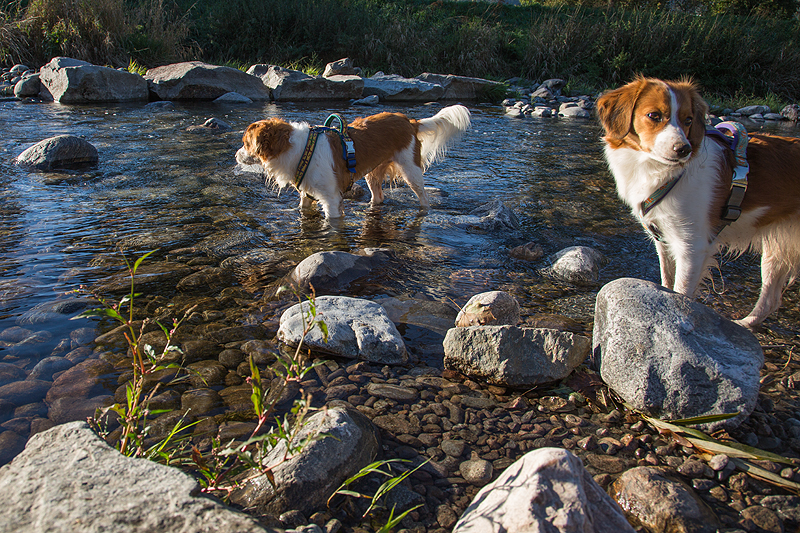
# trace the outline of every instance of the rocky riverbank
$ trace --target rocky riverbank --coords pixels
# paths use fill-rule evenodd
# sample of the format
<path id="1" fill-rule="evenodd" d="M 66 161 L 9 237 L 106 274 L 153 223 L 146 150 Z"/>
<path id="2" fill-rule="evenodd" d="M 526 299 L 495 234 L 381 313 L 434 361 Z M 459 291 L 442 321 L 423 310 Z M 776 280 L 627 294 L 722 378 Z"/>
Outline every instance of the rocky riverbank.
<path id="1" fill-rule="evenodd" d="M 361 520 L 362 504 L 344 499 L 325 505 L 326 493 L 372 458 L 405 460 L 397 469 L 420 468 L 391 492 L 385 505 L 399 512 L 419 505 L 397 528 L 409 531 L 484 531 L 496 526 L 519 531 L 518 520 L 568 529 L 627 529 L 621 515 L 633 526 L 650 530 L 781 532 L 798 528 L 800 501 L 791 489 L 798 480 L 800 444 L 800 368 L 792 354 L 798 340 L 775 329 L 752 334 L 703 306 L 638 280 L 614 280 L 599 291 L 593 323 L 581 324 L 561 316 L 528 316 L 511 296 L 498 291 L 476 294 L 460 313 L 445 301 L 365 291 L 363 287 L 388 287 L 403 267 L 391 250 L 369 248 L 356 254 L 325 252 L 295 264 L 269 248 L 259 248 L 239 234 L 220 236 L 212 218 L 198 213 L 170 230 L 127 240 L 129 250 L 163 249 L 142 267 L 139 290 L 155 295 L 142 298 L 138 318 L 155 317 L 165 324 L 193 309 L 176 337 L 187 379 L 173 383 L 174 368 L 149 377 L 148 390 L 160 387 L 151 407 L 170 411 L 152 420 L 152 438 L 164 437 L 181 415 L 201 422 L 192 429 L 192 442 L 202 453 L 212 449 L 212 438 L 245 439 L 254 429 L 248 358 L 255 360 L 269 385 L 279 352 L 297 341 L 295 301 L 279 296 L 274 289 L 290 280 L 301 288 L 313 284 L 332 337 L 327 343 L 306 339 L 326 361 L 282 396 L 278 414 L 287 413 L 293 400 L 308 394 L 314 407 L 336 413 L 335 424 L 322 416 L 318 427 L 337 435 L 282 470 L 278 485 L 294 497 L 277 497 L 261 479 L 233 497 L 234 504 L 248 509 L 263 525 L 236 514 L 228 530 L 374 531 L 387 519 L 385 513 Z M 29 449 L 0 471 L 0 479 L 12 497 L 0 515 L 1 529 L 12 531 L 95 530 L 146 531 L 153 523 L 166 530 L 222 530 L 224 508 L 197 496 L 197 487 L 186 477 L 176 480 L 159 469 L 140 472 L 73 422 L 94 414 L 96 408 L 125 400 L 130 364 L 122 331 L 78 327 L 45 357 L 38 350 L 48 333 L 39 326 L 48 315 L 72 316 L 96 304 L 73 295 L 40 305 L 19 317 L 18 326 L 1 331 L 0 442 L 4 463 L 19 453 L 30 435 Z M 721 449 L 711 451 L 672 430 L 658 429 L 625 405 L 668 419 L 740 410 L 741 416 L 708 428 L 719 439 L 731 438 L 787 458 L 745 460 Z M 573 246 L 546 257 L 534 242 L 509 251 L 509 256 L 535 264 L 540 273 L 576 285 L 595 283 L 606 258 L 587 246 Z M 472 230 L 495 236 L 515 229 L 516 215 L 497 201 L 469 214 L 448 218 L 454 232 Z M 68 141 L 65 158 L 49 158 L 46 146 L 34 159 L 50 170 L 62 164 L 93 165 L 98 155 L 83 144 Z M 124 294 L 129 280 L 124 272 L 100 280 L 94 289 L 104 294 Z M 179 507 L 211 517 L 204 524 L 181 522 Z M 145 330 L 144 342 L 159 348 L 166 340 L 153 324 Z M 548 103 L 586 110 L 585 102 L 561 102 L 551 93 Z M 337 445 L 367 451 L 366 457 L 347 456 Z M 129 506 L 143 497 L 165 505 Z M 112 479 L 120 483 L 110 494 L 101 491 Z M 159 491 L 155 482 L 162 476 L 173 479 Z M 91 516 L 83 529 L 73 520 Z M 108 468 L 89 468 L 104 459 Z M 303 460 L 326 459 L 312 467 Z"/>

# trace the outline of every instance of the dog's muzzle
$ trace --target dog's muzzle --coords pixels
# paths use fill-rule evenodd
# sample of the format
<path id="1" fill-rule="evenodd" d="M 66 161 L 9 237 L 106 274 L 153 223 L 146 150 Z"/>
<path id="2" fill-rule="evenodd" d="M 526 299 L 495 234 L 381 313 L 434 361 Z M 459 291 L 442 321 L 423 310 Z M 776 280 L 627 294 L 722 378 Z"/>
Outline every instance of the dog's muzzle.
<path id="1" fill-rule="evenodd" d="M 253 156 L 243 147 L 236 152 L 236 158 L 237 162 L 243 165 L 252 165 L 259 164 L 260 160 L 256 157 Z"/>

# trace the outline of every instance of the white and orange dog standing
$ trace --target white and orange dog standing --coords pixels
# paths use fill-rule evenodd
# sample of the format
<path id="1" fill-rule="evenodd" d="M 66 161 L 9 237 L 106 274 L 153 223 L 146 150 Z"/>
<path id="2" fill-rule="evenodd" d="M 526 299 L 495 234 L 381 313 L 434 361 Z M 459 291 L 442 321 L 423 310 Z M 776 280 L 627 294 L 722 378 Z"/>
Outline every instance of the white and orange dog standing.
<path id="1" fill-rule="evenodd" d="M 750 135 L 746 151 L 749 168 L 744 195 L 740 200 L 740 215 L 723 218 L 723 212 L 729 203 L 736 164 L 732 150 L 706 133 L 707 106 L 693 82 L 686 80 L 674 82 L 640 77 L 622 87 L 603 94 L 597 102 L 597 114 L 605 130 L 605 154 L 619 194 L 654 240 L 659 257 L 662 286 L 692 297 L 715 262 L 714 255 L 723 249 L 738 255 L 748 250 L 760 253 L 762 285 L 759 299 L 750 314 L 737 322 L 753 329 L 780 306 L 784 288 L 793 281 L 800 269 L 800 140 L 761 134 Z"/>
<path id="2" fill-rule="evenodd" d="M 338 218 L 343 215 L 342 196 L 358 178 L 365 177 L 374 204 L 380 204 L 384 198 L 381 186 L 385 178 L 402 178 L 418 197 L 421 209 L 429 209 L 429 202 L 424 187 L 423 173 L 430 164 L 445 151 L 447 143 L 468 129 L 471 115 L 465 106 L 454 105 L 442 109 L 435 116 L 419 120 L 412 119 L 400 113 L 381 113 L 353 121 L 346 129 L 355 157 L 355 167 L 349 170 L 343 152 L 343 139 L 331 130 L 323 133 L 311 152 L 305 150 L 312 128 L 308 123 L 289 122 L 276 118 L 258 121 L 249 126 L 243 136 L 243 146 L 236 154 L 237 161 L 243 165 L 262 164 L 270 178 L 281 188 L 292 185 L 300 192 L 300 209 L 309 209 L 315 200 L 320 203 L 326 218 Z M 297 173 L 303 159 L 302 174 Z"/>

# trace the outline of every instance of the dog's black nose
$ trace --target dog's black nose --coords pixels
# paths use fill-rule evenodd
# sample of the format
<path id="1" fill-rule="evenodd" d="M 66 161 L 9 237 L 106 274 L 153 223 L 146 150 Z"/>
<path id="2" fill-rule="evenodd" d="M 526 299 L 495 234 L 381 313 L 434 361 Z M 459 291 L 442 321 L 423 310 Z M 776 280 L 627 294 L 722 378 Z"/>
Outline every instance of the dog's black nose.
<path id="1" fill-rule="evenodd" d="M 690 154 L 692 150 L 691 144 L 680 143 L 676 143 L 673 147 L 673 149 L 679 158 L 683 158 Z"/>

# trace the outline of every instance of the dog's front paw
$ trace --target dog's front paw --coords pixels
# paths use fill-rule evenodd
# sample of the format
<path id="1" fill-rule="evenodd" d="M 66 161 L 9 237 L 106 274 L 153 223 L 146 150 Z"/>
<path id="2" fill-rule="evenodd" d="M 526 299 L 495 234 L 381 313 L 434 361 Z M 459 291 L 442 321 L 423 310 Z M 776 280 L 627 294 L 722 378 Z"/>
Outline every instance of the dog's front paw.
<path id="1" fill-rule="evenodd" d="M 732 321 L 737 324 L 746 328 L 751 331 L 757 331 L 759 328 L 763 320 L 751 315 L 741 319 Z"/>

